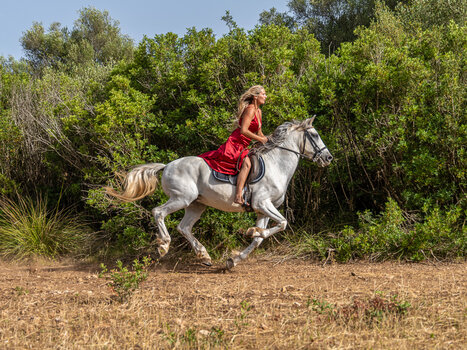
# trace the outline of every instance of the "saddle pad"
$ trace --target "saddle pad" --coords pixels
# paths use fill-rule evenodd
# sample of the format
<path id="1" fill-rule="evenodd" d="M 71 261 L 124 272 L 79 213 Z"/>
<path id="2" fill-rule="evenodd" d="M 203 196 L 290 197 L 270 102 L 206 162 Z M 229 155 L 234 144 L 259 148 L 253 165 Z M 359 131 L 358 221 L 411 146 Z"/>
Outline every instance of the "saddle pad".
<path id="1" fill-rule="evenodd" d="M 213 174 L 214 178 L 222 182 L 229 182 L 233 185 L 236 185 L 237 181 L 237 179 L 238 173 L 237 175 L 233 175 L 225 174 L 215 171 L 211 169 Z M 262 179 L 265 173 L 265 167 L 263 158 L 259 155 L 257 165 L 259 168 L 257 172 L 257 176 L 252 180 L 247 183 L 251 183 L 249 184 L 255 183 Z"/>

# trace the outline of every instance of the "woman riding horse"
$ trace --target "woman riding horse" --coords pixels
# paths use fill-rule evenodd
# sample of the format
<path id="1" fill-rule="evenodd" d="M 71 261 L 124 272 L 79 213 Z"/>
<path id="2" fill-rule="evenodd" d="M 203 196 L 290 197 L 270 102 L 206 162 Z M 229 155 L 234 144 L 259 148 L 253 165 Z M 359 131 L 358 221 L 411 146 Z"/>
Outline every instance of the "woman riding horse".
<path id="1" fill-rule="evenodd" d="M 240 98 L 238 104 L 237 120 L 238 126 L 232 133 L 224 144 L 223 144 L 216 150 L 207 152 L 199 156 L 204 159 L 209 166 L 214 170 L 225 174 L 234 175 L 238 172 L 236 193 L 234 202 L 238 204 L 244 204 L 244 200 L 242 197 L 242 191 L 251 167 L 251 163 L 248 154 L 249 152 L 248 147 L 252 139 L 265 144 L 268 140 L 264 135 L 262 131 L 262 110 L 258 107 L 265 103 L 267 97 L 264 89 L 261 85 L 256 85 L 247 90 Z"/>
<path id="2" fill-rule="evenodd" d="M 197 240 L 192 231 L 193 227 L 207 207 L 211 207 L 228 212 L 241 212 L 247 209 L 233 202 L 242 203 L 241 193 L 246 180 L 241 178 L 236 190 L 229 183 L 216 181 L 208 164 L 218 171 L 235 174 L 237 170 L 236 164 L 238 159 L 242 161 L 240 177 L 246 177 L 250 163 L 247 157 L 247 148 L 252 138 L 265 144 L 257 150 L 262 156 L 266 170 L 262 179 L 251 186 L 251 193 L 250 205 L 257 215 L 256 225 L 248 229 L 245 234 L 253 239 L 249 246 L 226 261 L 226 267 L 230 269 L 243 260 L 267 238 L 287 228 L 287 221 L 277 208 L 284 202 L 287 188 L 301 158 L 309 159 L 324 167 L 330 164 L 333 158 L 312 124 L 315 117 L 299 122 L 286 122 L 276 128 L 268 141 L 261 131 L 261 111 L 259 107 L 267 100 L 263 87 L 253 86 L 240 99 L 239 105 L 238 122 L 239 126 L 219 149 L 199 156 L 189 156 L 177 159 L 167 164 L 157 163 L 142 164 L 132 169 L 125 178 L 124 192 L 120 193 L 111 188 L 106 188 L 107 194 L 125 201 L 137 201 L 155 192 L 159 182 L 159 172 L 163 172 L 160 178 L 161 187 L 168 197 L 168 201 L 151 210 L 158 227 L 157 240 L 159 253 L 162 258 L 169 250 L 171 238 L 164 221 L 167 216 L 184 208 L 185 214 L 176 229 L 189 241 L 198 258 L 204 265 L 211 265 L 211 258 L 202 243 Z M 268 228 L 268 223 L 271 218 L 277 225 Z"/>

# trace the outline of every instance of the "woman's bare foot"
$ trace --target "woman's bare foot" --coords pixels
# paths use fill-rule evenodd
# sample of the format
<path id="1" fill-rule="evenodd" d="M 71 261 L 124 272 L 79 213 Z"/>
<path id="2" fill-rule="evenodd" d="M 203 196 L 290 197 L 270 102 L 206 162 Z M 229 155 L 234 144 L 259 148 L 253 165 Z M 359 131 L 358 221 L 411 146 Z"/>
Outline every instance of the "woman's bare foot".
<path id="1" fill-rule="evenodd" d="M 236 195 L 234 202 L 235 203 L 239 204 L 243 204 L 244 202 L 244 200 L 241 195 Z"/>

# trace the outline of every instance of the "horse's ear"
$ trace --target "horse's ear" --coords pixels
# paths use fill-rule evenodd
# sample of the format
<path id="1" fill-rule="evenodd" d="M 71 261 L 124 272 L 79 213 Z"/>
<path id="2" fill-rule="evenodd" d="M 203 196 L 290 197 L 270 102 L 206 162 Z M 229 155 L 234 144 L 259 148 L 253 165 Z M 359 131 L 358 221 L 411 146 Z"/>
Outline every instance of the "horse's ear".
<path id="1" fill-rule="evenodd" d="M 312 126 L 312 125 L 315 119 L 316 115 L 313 116 L 313 117 L 306 120 L 306 122 L 307 128 L 313 127 Z"/>

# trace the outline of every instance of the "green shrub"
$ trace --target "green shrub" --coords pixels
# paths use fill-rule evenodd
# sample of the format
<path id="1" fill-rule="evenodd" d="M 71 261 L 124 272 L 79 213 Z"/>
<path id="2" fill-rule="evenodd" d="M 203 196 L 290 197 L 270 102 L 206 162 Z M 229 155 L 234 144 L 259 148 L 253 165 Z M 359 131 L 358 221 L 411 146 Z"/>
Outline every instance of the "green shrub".
<path id="1" fill-rule="evenodd" d="M 467 229 L 465 225 L 460 223 L 461 216 L 461 212 L 460 208 L 456 208 L 444 211 L 437 207 L 433 208 L 430 212 L 425 206 L 426 216 L 424 221 L 416 224 L 413 232 L 417 240 L 411 243 L 412 249 L 421 252 L 423 256 L 433 257 L 450 258 L 465 257 L 467 252 Z"/>
<path id="2" fill-rule="evenodd" d="M 109 271 L 105 264 L 101 264 L 102 271 L 99 275 L 100 278 L 104 278 L 108 280 L 108 284 L 116 294 L 119 301 L 122 302 L 127 301 L 129 297 L 133 294 L 135 290 L 139 288 L 140 284 L 146 280 L 148 276 L 147 270 L 152 262 L 150 258 L 144 256 L 141 263 L 137 258 L 133 262 L 133 271 L 129 271 L 126 267 L 123 267 L 123 263 L 119 260 L 117 262 L 117 268 Z"/>
<path id="3" fill-rule="evenodd" d="M 355 259 L 368 259 L 378 261 L 390 259 L 397 259 L 411 261 L 417 261 L 429 259 L 464 257 L 466 253 L 467 241 L 466 229 L 460 221 L 461 213 L 459 209 L 443 211 L 436 207 L 430 210 L 426 208 L 424 219 L 419 219 L 414 222 L 413 216 L 410 221 L 393 199 L 389 199 L 383 212 L 377 215 L 367 210 L 359 214 L 359 228 L 348 226 L 336 233 L 318 234 L 311 235 L 304 233 L 299 240 L 293 238 L 289 238 L 293 243 L 294 251 L 299 255 L 311 255 L 320 259 L 334 258 L 340 262 L 346 262 Z"/>
<path id="4" fill-rule="evenodd" d="M 76 213 L 70 210 L 60 210 L 56 208 L 49 210 L 47 206 L 47 200 L 40 198 L 35 202 L 30 198 L 26 198 L 19 196 L 16 201 L 6 198 L 0 199 L 0 256 L 13 259 L 25 259 L 35 257 L 55 258 L 68 254 L 82 251 L 87 240 L 89 229 Z"/>

